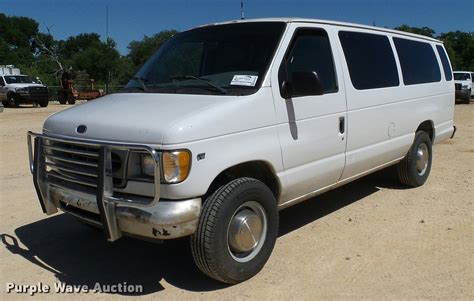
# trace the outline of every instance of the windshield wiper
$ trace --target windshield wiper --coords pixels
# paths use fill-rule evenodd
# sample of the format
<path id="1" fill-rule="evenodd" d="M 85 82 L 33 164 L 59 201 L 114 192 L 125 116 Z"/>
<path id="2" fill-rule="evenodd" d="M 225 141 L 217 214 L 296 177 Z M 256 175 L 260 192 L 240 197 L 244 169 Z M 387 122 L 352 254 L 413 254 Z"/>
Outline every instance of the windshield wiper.
<path id="1" fill-rule="evenodd" d="M 214 88 L 223 94 L 227 94 L 227 90 L 224 88 L 208 80 L 198 77 L 190 75 L 181 75 L 183 76 L 178 76 L 170 77 L 171 80 L 186 80 L 191 79 L 196 80 L 209 86 Z"/>
<path id="2" fill-rule="evenodd" d="M 135 76 L 131 79 L 138 81 L 140 84 L 143 91 L 147 91 L 148 89 L 148 88 L 144 82 L 145 79 L 139 76 Z"/>

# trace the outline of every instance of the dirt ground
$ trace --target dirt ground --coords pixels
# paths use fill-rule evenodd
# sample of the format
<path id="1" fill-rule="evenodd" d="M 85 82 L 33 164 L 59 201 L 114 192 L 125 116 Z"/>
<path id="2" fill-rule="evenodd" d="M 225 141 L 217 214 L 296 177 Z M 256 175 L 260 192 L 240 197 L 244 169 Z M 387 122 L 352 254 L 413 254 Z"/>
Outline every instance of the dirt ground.
<path id="1" fill-rule="evenodd" d="M 42 214 L 33 186 L 27 163 L 26 130 L 40 131 L 43 122 L 48 115 L 68 106 L 51 105 L 47 108 L 7 108 L 0 115 L 0 210 L 0 259 L 0 299 L 5 300 L 28 298 L 28 294 L 14 293 L 6 294 L 6 283 L 33 285 L 40 283 L 51 286 L 51 293 L 37 293 L 35 297 L 49 300 L 67 297 L 71 299 L 97 299 L 125 298 L 131 295 L 155 300 L 194 299 L 314 300 L 319 299 L 474 299 L 474 213 L 473 209 L 474 127 L 474 104 L 456 105 L 455 120 L 458 130 L 455 138 L 435 146 L 433 166 L 429 180 L 422 188 L 406 189 L 398 185 L 391 169 L 384 170 L 281 212 L 281 229 L 274 252 L 262 272 L 248 281 L 234 286 L 223 285 L 203 276 L 194 265 L 186 238 L 160 245 L 124 237 L 113 244 L 105 242 L 101 232 L 80 223 L 68 215 L 58 214 L 48 217 Z M 143 292 L 135 294 L 89 293 L 72 294 L 67 296 L 54 292 L 56 282 L 93 287 L 96 282 L 106 285 L 123 283 L 143 285 Z"/>

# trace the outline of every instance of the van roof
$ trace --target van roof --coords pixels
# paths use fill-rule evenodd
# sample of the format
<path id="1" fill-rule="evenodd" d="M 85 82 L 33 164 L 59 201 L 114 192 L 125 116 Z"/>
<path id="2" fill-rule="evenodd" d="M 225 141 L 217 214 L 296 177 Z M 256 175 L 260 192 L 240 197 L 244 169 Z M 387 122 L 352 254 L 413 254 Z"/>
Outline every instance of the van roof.
<path id="1" fill-rule="evenodd" d="M 409 36 L 415 38 L 426 40 L 439 43 L 442 43 L 442 41 L 436 39 L 421 35 L 390 29 L 360 24 L 343 22 L 327 20 L 317 19 L 299 18 L 289 17 L 287 18 L 259 18 L 253 19 L 233 20 L 224 22 L 214 23 L 207 24 L 202 26 L 220 25 L 225 24 L 239 23 L 254 22 L 274 22 L 297 23 L 308 23 L 325 24 L 332 25 L 365 29 L 401 35 Z"/>

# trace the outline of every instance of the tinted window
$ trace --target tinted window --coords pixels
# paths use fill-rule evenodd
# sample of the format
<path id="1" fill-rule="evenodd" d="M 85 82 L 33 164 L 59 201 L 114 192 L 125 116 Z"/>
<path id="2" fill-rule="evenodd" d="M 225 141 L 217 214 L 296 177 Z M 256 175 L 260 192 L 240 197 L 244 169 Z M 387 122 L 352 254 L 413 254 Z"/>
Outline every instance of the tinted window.
<path id="1" fill-rule="evenodd" d="M 136 77 L 127 84 L 125 91 L 137 91 L 144 90 L 153 93 L 217 94 L 215 86 L 224 88 L 229 95 L 253 94 L 259 87 L 267 71 L 286 25 L 282 22 L 252 22 L 199 27 L 176 35 L 163 45 L 159 49 L 138 72 Z M 234 80 L 237 75 L 239 79 L 250 78 L 250 83 L 240 80 Z"/>
<path id="2" fill-rule="evenodd" d="M 34 81 L 28 76 L 5 76 L 4 78 L 7 84 L 24 83 L 34 83 Z"/>
<path id="3" fill-rule="evenodd" d="M 327 34 L 324 30 L 314 29 L 299 29 L 296 33 L 289 51 L 285 59 L 287 72 L 290 77 L 293 72 L 311 72 L 315 71 L 318 74 L 324 93 L 336 92 L 338 88 L 334 66 L 334 62 L 329 40 Z"/>
<path id="4" fill-rule="evenodd" d="M 454 73 L 454 79 L 460 81 L 470 80 L 470 76 L 469 73 L 462 73 L 456 72 L 458 73 Z"/>
<path id="5" fill-rule="evenodd" d="M 389 40 L 386 36 L 356 32 L 340 31 L 339 36 L 349 70 L 352 83 L 355 88 L 360 90 L 395 86 L 399 86 L 399 80 L 398 73 L 394 56 Z"/>
<path id="6" fill-rule="evenodd" d="M 449 63 L 448 58 L 444 49 L 441 45 L 437 45 L 436 47 L 442 63 L 445 76 L 445 77 L 447 81 L 451 81 L 453 76 L 452 77 L 452 72 L 451 67 Z"/>
<path id="7" fill-rule="evenodd" d="M 434 52 L 432 46 L 428 43 L 410 40 L 398 38 L 394 38 L 394 42 L 398 53 L 403 75 L 403 80 L 405 85 L 421 84 L 424 83 L 437 82 L 441 80 L 440 68 Z"/>
<path id="8" fill-rule="evenodd" d="M 474 82 L 474 73 L 471 73 L 471 81 Z"/>

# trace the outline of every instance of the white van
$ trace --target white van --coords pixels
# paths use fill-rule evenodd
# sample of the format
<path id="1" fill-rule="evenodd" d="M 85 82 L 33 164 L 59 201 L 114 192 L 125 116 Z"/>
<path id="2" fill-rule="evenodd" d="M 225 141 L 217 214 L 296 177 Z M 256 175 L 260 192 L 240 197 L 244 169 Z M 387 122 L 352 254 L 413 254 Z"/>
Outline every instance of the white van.
<path id="1" fill-rule="evenodd" d="M 54 114 L 45 122 L 42 134 L 28 133 L 31 167 L 42 210 L 47 214 L 55 213 L 58 208 L 86 222 L 102 227 L 108 241 L 114 241 L 124 234 L 160 240 L 189 236 L 195 261 L 200 270 L 211 277 L 227 283 L 237 283 L 250 278 L 261 270 L 272 252 L 278 233 L 278 211 L 388 166 L 397 164 L 400 181 L 411 188 L 423 185 L 429 176 L 433 155 L 431 146 L 453 136 L 454 86 L 450 64 L 442 43 L 435 39 L 386 29 L 329 21 L 298 19 L 265 19 L 237 21 L 203 26 L 175 35 L 153 55 L 121 93 L 106 96 Z"/>

